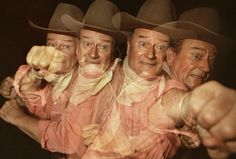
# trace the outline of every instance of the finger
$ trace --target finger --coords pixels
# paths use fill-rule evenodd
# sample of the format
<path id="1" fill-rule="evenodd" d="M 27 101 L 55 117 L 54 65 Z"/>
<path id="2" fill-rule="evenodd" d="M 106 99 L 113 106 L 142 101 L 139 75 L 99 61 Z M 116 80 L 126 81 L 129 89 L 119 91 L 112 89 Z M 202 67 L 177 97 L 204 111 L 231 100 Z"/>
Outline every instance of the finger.
<path id="1" fill-rule="evenodd" d="M 230 155 L 231 154 L 227 148 L 219 148 L 215 149 L 207 149 L 209 156 L 213 159 L 228 159 Z"/>
<path id="2" fill-rule="evenodd" d="M 6 87 L 4 86 L 10 87 L 8 86 L 13 86 L 13 79 L 10 77 L 6 77 L 1 83 L 1 87 Z"/>
<path id="3" fill-rule="evenodd" d="M 87 125 L 82 128 L 83 131 L 87 131 L 87 130 L 99 128 L 99 125 L 97 124 L 89 124 L 91 125 Z"/>
<path id="4" fill-rule="evenodd" d="M 207 129 L 213 126 L 219 122 L 219 121 L 223 119 L 225 115 L 226 115 L 231 111 L 232 107 L 232 102 L 229 100 L 225 100 L 225 97 L 223 96 L 218 96 L 214 98 L 213 98 L 209 101 L 205 105 L 199 114 L 197 120 L 198 124 L 199 124 L 203 127 Z"/>
<path id="5" fill-rule="evenodd" d="M 87 145 L 91 145 L 92 144 L 96 137 L 96 136 L 93 137 L 88 139 L 84 139 L 84 144 Z"/>
<path id="6" fill-rule="evenodd" d="M 84 138 L 84 143 L 85 145 L 89 145 L 93 143 L 93 142 L 97 136 L 98 135 L 94 135 L 88 138 Z"/>
<path id="7" fill-rule="evenodd" d="M 8 112 L 11 112 L 13 110 L 14 106 L 16 103 L 17 102 L 14 103 L 15 100 L 9 100 L 5 102 L 0 110 L 1 117 L 5 118 L 7 116 Z"/>
<path id="8" fill-rule="evenodd" d="M 29 65 L 33 68 L 37 69 L 41 69 L 39 67 L 39 61 L 41 56 L 43 56 L 45 50 L 45 46 L 34 46 L 30 51 L 28 55 L 26 56 L 28 57 L 27 60 L 28 65 Z M 29 58 L 28 56 L 29 54 Z"/>
<path id="9" fill-rule="evenodd" d="M 82 135 L 83 138 L 89 138 L 93 136 L 96 136 L 98 133 L 98 129 L 93 129 L 93 130 L 88 132 L 87 130 L 87 132 L 83 132 Z"/>
<path id="10" fill-rule="evenodd" d="M 212 127 L 210 129 L 211 134 L 217 138 L 218 138 L 224 141 L 236 140 L 236 128 L 235 124 L 236 118 L 236 108 L 235 108 L 229 112 L 223 119 Z"/>
<path id="11" fill-rule="evenodd" d="M 198 124 L 197 129 L 200 137 L 201 137 L 203 145 L 207 148 L 208 153 L 212 158 L 217 159 L 225 159 L 230 155 L 229 150 L 225 143 L 221 140 L 217 138 L 214 137 L 208 130 L 203 128 L 199 125 Z"/>
<path id="12" fill-rule="evenodd" d="M 54 55 L 50 64 L 48 70 L 53 73 L 58 73 L 63 72 L 62 70 L 66 68 L 63 68 L 64 64 L 64 62 L 66 62 L 65 56 L 64 53 L 63 53 L 60 51 L 56 50 L 54 53 Z"/>
<path id="13" fill-rule="evenodd" d="M 54 55 L 55 50 L 53 49 L 55 48 L 48 47 L 44 47 L 44 52 L 43 50 L 44 54 L 40 57 L 39 64 L 39 68 L 42 69 L 48 69 L 49 66 Z"/>
<path id="14" fill-rule="evenodd" d="M 226 145 L 230 152 L 235 153 L 236 153 L 236 140 L 232 141 L 230 141 L 226 142 Z"/>
<path id="15" fill-rule="evenodd" d="M 208 148 L 212 148 L 211 149 L 218 147 L 220 145 L 220 141 L 212 136 L 208 130 L 204 128 L 199 125 L 197 125 L 197 130 L 200 137 L 204 146 Z"/>
<path id="16" fill-rule="evenodd" d="M 8 83 L 13 86 L 13 78 L 9 76 L 5 78 L 4 81 Z"/>
<path id="17" fill-rule="evenodd" d="M 38 48 L 39 50 L 40 46 L 33 46 L 28 53 L 26 59 L 28 65 L 32 66 L 32 60 L 35 55 L 36 52 L 38 52 Z"/>
<path id="18" fill-rule="evenodd" d="M 205 105 L 209 103 L 208 102 L 215 98 L 215 97 L 218 93 L 221 88 L 222 90 L 222 86 L 217 82 L 213 81 L 206 83 L 192 91 L 189 102 L 190 107 L 190 111 L 191 111 L 197 116 Z"/>

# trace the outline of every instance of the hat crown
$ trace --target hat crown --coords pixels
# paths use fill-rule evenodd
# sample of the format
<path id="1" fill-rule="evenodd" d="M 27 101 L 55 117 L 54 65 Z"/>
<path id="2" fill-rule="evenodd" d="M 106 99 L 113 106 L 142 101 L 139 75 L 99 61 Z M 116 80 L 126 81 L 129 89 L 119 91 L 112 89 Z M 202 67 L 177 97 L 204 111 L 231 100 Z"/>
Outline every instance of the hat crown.
<path id="1" fill-rule="evenodd" d="M 74 18 L 78 20 L 82 20 L 83 16 L 83 14 L 82 10 L 81 10 L 77 7 L 73 5 L 65 3 L 59 3 L 55 9 L 55 10 L 52 16 L 48 25 L 48 28 L 53 29 L 65 30 L 66 31 L 68 30 L 64 24 L 63 24 L 61 20 L 61 16 L 64 14 L 67 14 Z"/>
<path id="2" fill-rule="evenodd" d="M 83 23 L 85 24 L 94 26 L 108 29 L 115 30 L 117 30 L 116 29 L 112 23 L 112 18 L 115 13 L 119 12 L 119 10 L 118 6 L 111 2 L 107 0 L 95 0 L 90 6 L 87 11 L 83 19 Z"/>
<path id="3" fill-rule="evenodd" d="M 207 29 L 213 31 L 211 32 L 219 33 L 220 31 L 220 16 L 217 10 L 212 8 L 209 8 L 203 7 L 201 8 L 196 8 L 185 12 L 180 15 L 179 20 L 180 21 L 185 21 L 189 22 L 194 23 L 203 27 Z"/>
<path id="4" fill-rule="evenodd" d="M 141 7 L 138 12 L 137 17 L 145 21 L 158 24 L 163 24 L 172 21 L 174 21 L 176 17 L 176 11 L 174 6 L 171 0 L 146 0 Z"/>

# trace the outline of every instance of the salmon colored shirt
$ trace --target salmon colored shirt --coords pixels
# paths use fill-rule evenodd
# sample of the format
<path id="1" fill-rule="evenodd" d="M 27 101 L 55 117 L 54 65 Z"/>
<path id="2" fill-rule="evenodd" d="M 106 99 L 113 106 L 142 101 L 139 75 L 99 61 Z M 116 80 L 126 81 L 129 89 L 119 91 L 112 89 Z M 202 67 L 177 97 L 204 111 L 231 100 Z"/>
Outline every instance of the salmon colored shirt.
<path id="1" fill-rule="evenodd" d="M 41 144 L 43 148 L 53 152 L 59 152 L 67 154 L 67 159 L 77 159 L 81 157 L 85 151 L 87 147 L 83 144 L 82 131 L 83 126 L 91 124 L 93 120 L 93 114 L 99 110 L 93 106 L 99 104 L 93 104 L 101 101 L 106 97 L 102 96 L 94 95 L 89 97 L 84 101 L 78 105 L 73 104 L 69 102 L 70 93 L 73 88 L 75 80 L 66 88 L 56 102 L 52 102 L 51 98 L 50 93 L 52 89 L 51 86 L 46 86 L 45 88 L 27 95 L 22 93 L 20 90 L 20 83 L 24 75 L 31 69 L 27 66 L 21 66 L 16 74 L 15 79 L 15 87 L 18 93 L 26 102 L 30 112 L 36 116 L 40 117 L 38 124 L 39 133 L 40 133 Z M 111 92 L 111 86 L 109 83 L 105 88 L 105 90 Z"/>
<path id="2" fill-rule="evenodd" d="M 100 133 L 94 141 L 88 148 L 82 158 L 85 159 L 113 158 L 122 159 L 128 158 L 137 159 L 164 159 L 172 157 L 176 152 L 180 145 L 179 134 L 183 133 L 175 128 L 175 121 L 173 121 L 166 116 L 161 109 L 157 115 L 156 113 L 156 121 L 155 125 L 151 124 L 148 117 L 148 111 L 155 103 L 160 102 L 161 97 L 164 93 L 173 88 L 182 90 L 186 90 L 186 87 L 180 82 L 173 80 L 165 80 L 161 82 L 164 78 L 159 78 L 159 83 L 156 88 L 152 90 L 145 96 L 143 100 L 139 102 L 135 102 L 130 106 L 124 105 L 117 102 L 117 98 L 120 93 L 122 87 L 118 84 L 123 82 L 123 73 L 121 68 L 120 73 L 116 75 L 113 81 L 113 93 L 102 94 L 109 100 L 104 100 L 95 107 L 99 108 L 103 111 L 102 115 L 97 112 L 97 116 L 95 115 L 93 122 L 99 124 L 100 128 Z M 162 87 L 160 83 L 164 84 L 164 88 L 162 84 Z"/>

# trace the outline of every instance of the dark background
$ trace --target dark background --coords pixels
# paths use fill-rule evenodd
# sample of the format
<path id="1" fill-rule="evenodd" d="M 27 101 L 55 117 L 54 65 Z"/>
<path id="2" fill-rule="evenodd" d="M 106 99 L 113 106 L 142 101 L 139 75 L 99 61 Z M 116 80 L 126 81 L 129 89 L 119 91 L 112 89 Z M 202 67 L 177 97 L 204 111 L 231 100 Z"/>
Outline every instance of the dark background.
<path id="1" fill-rule="evenodd" d="M 12 76 L 20 65 L 21 64 L 25 63 L 26 54 L 33 45 L 42 45 L 43 43 L 44 35 L 31 28 L 28 24 L 29 19 L 42 26 L 46 26 L 58 2 L 64 2 L 74 4 L 78 6 L 85 12 L 92 0 L 49 0 L 2 0 L 0 6 L 0 22 L 1 20 L 0 29 L 1 32 L 0 37 L 0 80 L 3 80 L 7 76 Z M 45 151 L 41 149 L 40 145 L 35 142 L 27 136 L 22 133 L 16 128 L 6 123 L 0 119 L 0 159 L 45 159 L 49 158 L 49 154 Z M 178 14 L 186 10 L 196 7 L 204 6 L 213 7 L 219 10 L 222 18 L 222 34 L 234 40 L 236 39 L 236 5 L 234 4 L 234 0 L 173 0 L 176 5 Z M 236 63 L 236 53 L 235 49 L 231 49 L 226 56 L 226 52 L 222 52 L 213 74 L 213 79 L 217 80 L 227 86 L 232 88 L 236 88 L 236 73 L 235 69 Z M 144 0 L 112 0 L 119 6 L 121 11 L 126 11 L 136 16 L 137 12 Z M 4 99 L 0 96 L 0 105 L 4 104 Z"/>

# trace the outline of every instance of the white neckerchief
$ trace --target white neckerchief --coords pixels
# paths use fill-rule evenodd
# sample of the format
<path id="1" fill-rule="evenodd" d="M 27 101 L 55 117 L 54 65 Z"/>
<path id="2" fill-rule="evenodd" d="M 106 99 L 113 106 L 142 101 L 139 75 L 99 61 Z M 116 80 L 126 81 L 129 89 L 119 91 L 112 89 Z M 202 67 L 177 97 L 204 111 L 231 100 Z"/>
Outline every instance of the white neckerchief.
<path id="1" fill-rule="evenodd" d="M 60 96 L 62 92 L 66 89 L 69 84 L 71 80 L 73 75 L 73 71 L 75 70 L 76 66 L 74 66 L 67 74 L 62 76 L 58 78 L 56 83 L 53 85 L 52 94 L 52 99 L 54 103 Z"/>
<path id="2" fill-rule="evenodd" d="M 164 62 L 162 68 L 171 78 L 173 78 L 171 73 L 169 65 L 168 66 L 167 62 Z"/>
<path id="3" fill-rule="evenodd" d="M 152 81 L 147 81 L 144 79 L 138 76 L 129 66 L 127 57 L 126 57 L 123 64 L 124 76 L 124 81 L 122 86 L 120 95 L 118 97 L 118 103 L 128 106 L 131 106 L 133 102 L 139 102 L 143 100 L 149 93 L 151 91 L 157 87 L 159 82 L 158 77 L 156 80 Z"/>
<path id="4" fill-rule="evenodd" d="M 96 94 L 105 86 L 110 82 L 113 76 L 113 72 L 114 72 L 117 65 L 120 60 L 121 59 L 116 58 L 111 68 L 107 71 L 101 76 L 97 78 L 93 79 L 89 79 L 85 77 L 79 72 L 78 77 L 78 79 L 75 84 L 70 98 L 70 102 L 75 105 L 77 105 L 81 103 L 91 96 Z"/>

